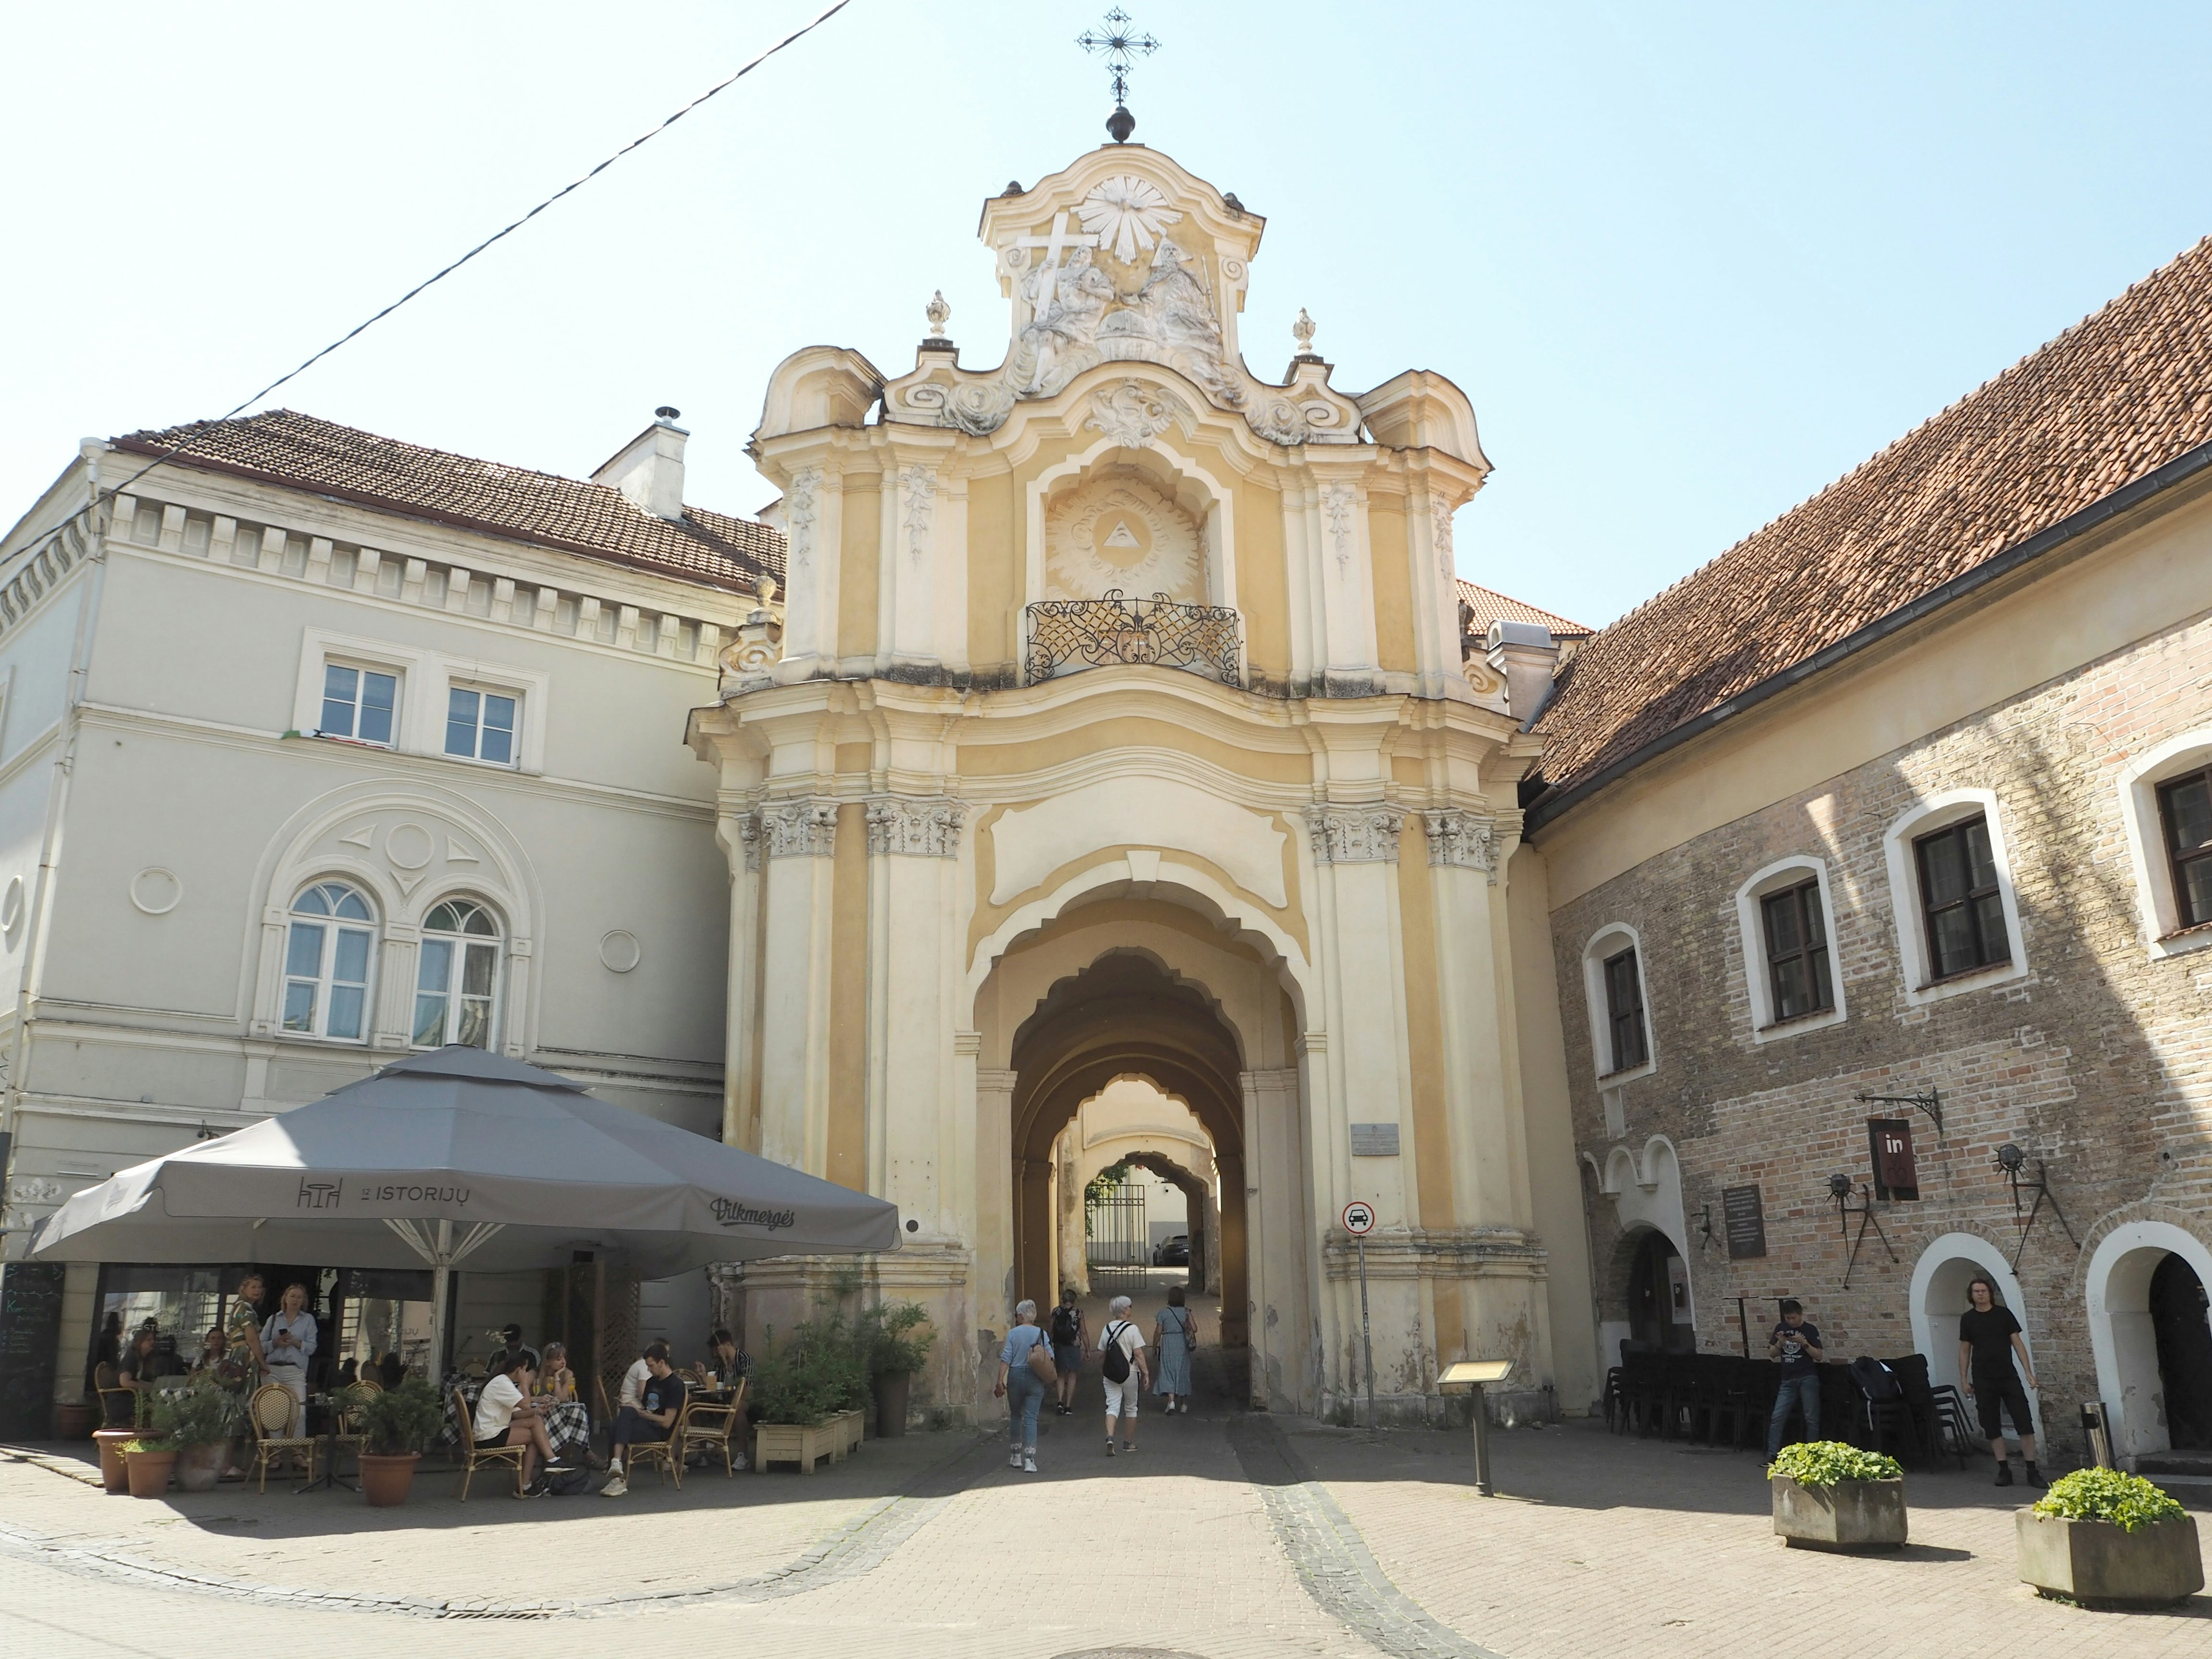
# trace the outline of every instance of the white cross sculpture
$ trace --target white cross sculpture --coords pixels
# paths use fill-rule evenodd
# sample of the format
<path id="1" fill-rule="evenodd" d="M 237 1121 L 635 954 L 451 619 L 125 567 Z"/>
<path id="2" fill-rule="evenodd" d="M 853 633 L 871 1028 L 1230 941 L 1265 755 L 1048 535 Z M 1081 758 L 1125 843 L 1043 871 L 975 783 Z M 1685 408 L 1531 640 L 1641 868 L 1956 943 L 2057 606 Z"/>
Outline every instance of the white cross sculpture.
<path id="1" fill-rule="evenodd" d="M 1056 216 L 1047 235 L 1018 237 L 1012 246 L 1024 249 L 1040 248 L 1046 250 L 1043 262 L 1037 267 L 1036 302 L 1032 307 L 1032 318 L 1049 306 L 1049 284 L 1052 273 L 1057 270 L 1066 252 L 1076 247 L 1098 247 L 1100 239 L 1096 235 L 1079 233 L 1073 228 L 1074 213 L 1071 209 Z"/>

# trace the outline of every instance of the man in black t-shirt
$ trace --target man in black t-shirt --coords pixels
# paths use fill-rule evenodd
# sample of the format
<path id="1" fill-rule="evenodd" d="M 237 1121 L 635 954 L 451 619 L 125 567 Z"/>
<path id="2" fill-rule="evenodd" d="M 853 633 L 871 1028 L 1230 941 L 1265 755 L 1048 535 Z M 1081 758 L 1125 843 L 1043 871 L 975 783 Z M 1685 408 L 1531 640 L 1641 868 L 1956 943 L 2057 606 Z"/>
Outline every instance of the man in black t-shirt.
<path id="1" fill-rule="evenodd" d="M 609 1478 L 600 1495 L 618 1498 L 628 1492 L 625 1471 L 628 1447 L 635 1443 L 668 1439 L 685 1406 L 685 1385 L 670 1364 L 670 1351 L 665 1341 L 657 1340 L 647 1346 L 643 1358 L 649 1374 L 641 1387 L 639 1407 L 623 1407 L 614 1426 L 609 1464 Z"/>
<path id="2" fill-rule="evenodd" d="M 2013 1362 L 2015 1351 L 2030 1389 L 2036 1385 L 2020 1323 L 2011 1311 L 1996 1303 L 1994 1284 L 1978 1274 L 1969 1284 L 1970 1309 L 1960 1317 L 1960 1368 L 1967 1395 L 1977 1402 L 1981 1429 L 1991 1445 L 1997 1464 L 1995 1485 L 2003 1486 L 2014 1484 L 2002 1428 L 2002 1412 L 2008 1411 L 2021 1445 L 2028 1486 L 2039 1488 L 2046 1486 L 2038 1468 L 2033 1418 L 2027 1396 Z"/>
<path id="3" fill-rule="evenodd" d="M 1806 1320 L 1801 1302 L 1790 1297 L 1779 1303 L 1780 1322 L 1774 1328 L 1769 1345 L 1769 1357 L 1779 1362 L 1779 1380 L 1769 1426 L 1768 1456 L 1771 1461 L 1778 1455 L 1792 1407 L 1802 1413 L 1808 1442 L 1820 1438 L 1820 1381 L 1818 1367 L 1826 1356 L 1819 1328 Z"/>

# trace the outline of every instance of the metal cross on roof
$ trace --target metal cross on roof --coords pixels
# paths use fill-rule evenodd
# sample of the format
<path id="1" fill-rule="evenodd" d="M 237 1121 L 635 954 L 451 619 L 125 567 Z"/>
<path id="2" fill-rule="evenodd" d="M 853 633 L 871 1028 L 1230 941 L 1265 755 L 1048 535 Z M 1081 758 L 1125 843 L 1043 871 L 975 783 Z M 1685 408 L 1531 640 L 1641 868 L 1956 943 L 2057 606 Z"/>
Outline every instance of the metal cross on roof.
<path id="1" fill-rule="evenodd" d="M 1104 54 L 1116 107 L 1106 124 L 1116 143 L 1126 143 L 1135 122 L 1126 108 L 1127 82 L 1133 56 L 1150 57 L 1160 45 L 1151 33 L 1132 32 L 1132 17 L 1116 5 L 1107 13 L 1101 24 L 1089 27 L 1076 40 L 1086 53 Z"/>

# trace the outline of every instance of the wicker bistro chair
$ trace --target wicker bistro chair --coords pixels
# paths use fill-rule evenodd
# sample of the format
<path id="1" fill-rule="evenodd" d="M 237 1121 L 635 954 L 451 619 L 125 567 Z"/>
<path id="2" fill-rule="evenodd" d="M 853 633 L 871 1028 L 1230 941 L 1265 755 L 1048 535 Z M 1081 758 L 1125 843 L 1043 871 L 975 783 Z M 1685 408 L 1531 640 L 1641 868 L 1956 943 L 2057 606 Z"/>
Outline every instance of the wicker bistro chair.
<path id="1" fill-rule="evenodd" d="M 264 1495 L 270 1465 L 288 1456 L 302 1459 L 308 1480 L 314 1478 L 319 1437 L 307 1435 L 294 1436 L 289 1433 L 297 1403 L 290 1392 L 280 1384 L 265 1383 L 254 1390 L 248 1401 L 248 1419 L 257 1446 L 254 1472 Z"/>
<path id="2" fill-rule="evenodd" d="M 652 1464 L 673 1479 L 676 1488 L 680 1492 L 684 1466 L 680 1449 L 690 1436 L 690 1425 L 695 1412 L 717 1408 L 701 1407 L 688 1396 L 665 1439 L 635 1442 L 628 1445 L 626 1474 L 635 1472 L 641 1465 Z"/>
<path id="3" fill-rule="evenodd" d="M 103 1361 L 95 1365 L 94 1376 L 94 1391 L 100 1410 L 101 1426 L 108 1428 L 129 1428 L 136 1425 L 137 1407 L 137 1392 L 120 1386 L 118 1368 L 112 1363 Z"/>
<path id="4" fill-rule="evenodd" d="M 680 1466 L 694 1449 L 701 1449 L 709 1458 L 717 1452 L 724 1458 L 726 1476 L 735 1474 L 732 1441 L 744 1425 L 743 1404 L 746 1384 L 741 1378 L 732 1400 L 726 1403 L 699 1402 L 688 1405 L 671 1438 L 680 1440 L 674 1460 Z"/>
<path id="5" fill-rule="evenodd" d="M 459 1501 L 465 1501 L 474 1473 L 480 1468 L 504 1465 L 514 1468 L 516 1496 L 521 1496 L 524 1487 L 524 1459 L 526 1446 L 506 1444 L 488 1448 L 478 1448 L 473 1431 L 473 1413 L 460 1389 L 453 1389 L 459 1430 L 457 1452 L 463 1463 Z"/>

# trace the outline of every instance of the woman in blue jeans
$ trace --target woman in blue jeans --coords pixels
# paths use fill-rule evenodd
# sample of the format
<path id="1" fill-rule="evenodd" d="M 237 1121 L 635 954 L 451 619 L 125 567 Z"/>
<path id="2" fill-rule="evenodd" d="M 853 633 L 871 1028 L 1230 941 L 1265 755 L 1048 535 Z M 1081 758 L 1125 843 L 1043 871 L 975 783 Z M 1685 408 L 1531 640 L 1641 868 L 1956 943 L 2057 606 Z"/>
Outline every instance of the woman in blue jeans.
<path id="1" fill-rule="evenodd" d="M 1010 1467 L 1036 1474 L 1036 1455 L 1038 1415 L 1047 1387 L 1029 1365 L 1030 1353 L 1045 1337 L 1036 1323 L 1037 1311 L 1034 1300 L 1024 1299 L 1015 1306 L 1016 1325 L 1009 1333 L 1000 1356 L 999 1376 L 994 1389 L 994 1396 L 1007 1397 L 1010 1419 Z"/>

